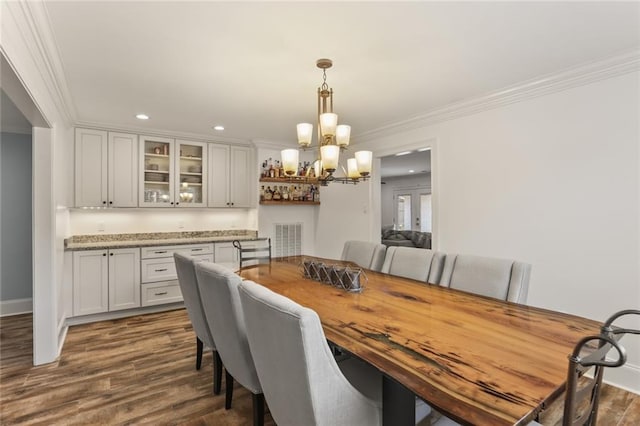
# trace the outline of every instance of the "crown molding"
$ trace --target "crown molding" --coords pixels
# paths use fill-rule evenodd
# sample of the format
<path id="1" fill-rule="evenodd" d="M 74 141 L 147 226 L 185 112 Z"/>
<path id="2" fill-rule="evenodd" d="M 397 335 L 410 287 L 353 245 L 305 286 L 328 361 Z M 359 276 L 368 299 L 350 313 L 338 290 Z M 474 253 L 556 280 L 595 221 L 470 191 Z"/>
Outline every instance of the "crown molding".
<path id="1" fill-rule="evenodd" d="M 458 102 L 417 115 L 410 118 L 358 134 L 354 138 L 354 142 L 359 142 L 395 134 L 474 114 L 530 99 L 585 85 L 640 70 L 640 50 L 632 50 L 620 54 L 528 80 L 492 93 Z"/>
<path id="2" fill-rule="evenodd" d="M 297 149 L 299 144 L 293 144 L 284 142 L 280 142 L 263 139 L 253 139 L 252 141 L 253 145 L 257 148 L 266 149 L 280 150 L 287 149 Z"/>
<path id="3" fill-rule="evenodd" d="M 19 1 L 14 3 L 11 9 L 11 15 L 16 22 L 28 54 L 32 61 L 37 66 L 37 70 L 45 86 L 50 98 L 62 120 L 70 125 L 74 122 L 75 113 L 68 88 L 64 79 L 64 73 L 51 28 L 44 2 L 40 1 Z"/>

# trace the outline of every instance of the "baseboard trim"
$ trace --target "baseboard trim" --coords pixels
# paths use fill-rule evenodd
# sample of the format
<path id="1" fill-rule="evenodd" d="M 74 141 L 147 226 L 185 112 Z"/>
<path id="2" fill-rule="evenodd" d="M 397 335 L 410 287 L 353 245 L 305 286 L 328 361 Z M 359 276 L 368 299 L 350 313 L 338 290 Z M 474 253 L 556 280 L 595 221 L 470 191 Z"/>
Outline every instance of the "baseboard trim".
<path id="1" fill-rule="evenodd" d="M 32 313 L 33 309 L 33 305 L 32 298 L 26 298 L 22 299 L 16 299 L 0 301 L 0 317 L 16 315 L 30 313 Z"/>
<path id="2" fill-rule="evenodd" d="M 606 368 L 603 381 L 611 385 L 639 395 L 640 395 L 640 366 L 627 363 L 621 367 L 617 368 Z"/>
<path id="3" fill-rule="evenodd" d="M 184 308 L 184 302 L 177 302 L 175 303 L 151 306 L 119 311 L 101 313 L 89 315 L 67 318 L 65 322 L 65 327 L 95 322 L 117 319 L 139 315 L 174 310 Z"/>

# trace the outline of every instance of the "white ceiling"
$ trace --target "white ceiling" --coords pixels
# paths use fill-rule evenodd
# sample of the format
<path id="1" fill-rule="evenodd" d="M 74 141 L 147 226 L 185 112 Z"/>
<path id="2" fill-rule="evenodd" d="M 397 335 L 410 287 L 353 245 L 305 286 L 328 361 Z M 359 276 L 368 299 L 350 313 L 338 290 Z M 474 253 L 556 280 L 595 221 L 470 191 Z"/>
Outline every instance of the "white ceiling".
<path id="1" fill-rule="evenodd" d="M 385 178 L 417 174 L 431 173 L 431 150 L 427 151 L 414 151 L 406 155 L 398 156 L 393 155 L 384 157 L 381 158 L 381 177 Z"/>
<path id="2" fill-rule="evenodd" d="M 316 88 L 321 82 L 321 71 L 315 67 L 316 58 L 332 58 L 335 66 L 328 71 L 328 82 L 335 92 L 335 109 L 342 123 L 351 124 L 353 136 L 462 100 L 481 96 L 526 80 L 624 52 L 640 48 L 640 2 L 613 3 L 607 2 L 463 2 L 285 2 L 73 2 L 49 1 L 47 7 L 76 121 L 112 127 L 163 130 L 177 133 L 221 136 L 210 128 L 215 124 L 225 125 L 224 138 L 245 140 L 258 139 L 295 144 L 295 123 L 316 120 Z M 141 111 L 152 117 L 144 123 L 133 117 Z"/>

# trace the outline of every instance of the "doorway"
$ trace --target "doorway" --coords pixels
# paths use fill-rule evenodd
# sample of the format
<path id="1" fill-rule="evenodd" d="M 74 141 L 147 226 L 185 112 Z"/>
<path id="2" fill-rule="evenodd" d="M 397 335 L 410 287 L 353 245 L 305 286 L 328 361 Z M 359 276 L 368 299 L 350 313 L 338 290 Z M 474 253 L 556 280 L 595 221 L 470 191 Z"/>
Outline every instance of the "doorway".
<path id="1" fill-rule="evenodd" d="M 382 232 L 391 229 L 395 231 L 400 231 L 404 230 L 422 232 L 432 232 L 433 227 L 431 169 L 431 149 L 421 148 L 420 150 L 406 151 L 380 158 L 381 182 L 381 216 Z"/>

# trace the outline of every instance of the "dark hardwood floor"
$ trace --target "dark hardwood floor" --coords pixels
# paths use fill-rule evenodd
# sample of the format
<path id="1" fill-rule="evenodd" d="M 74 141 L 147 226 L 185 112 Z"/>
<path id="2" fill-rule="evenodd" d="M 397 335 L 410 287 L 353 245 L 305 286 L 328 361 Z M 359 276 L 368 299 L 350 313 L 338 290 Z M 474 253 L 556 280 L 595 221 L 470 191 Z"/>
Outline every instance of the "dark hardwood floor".
<path id="1" fill-rule="evenodd" d="M 235 426 L 252 424 L 252 405 L 250 393 L 236 384 L 234 390 L 233 409 L 224 410 L 224 395 L 214 396 L 212 392 L 212 353 L 204 355 L 201 371 L 195 369 L 195 338 L 185 310 L 173 311 L 70 327 L 61 357 L 54 364 L 32 367 L 32 315 L 23 315 L 0 318 L 0 425 L 15 425 L 158 424 Z M 606 385 L 603 390 L 599 425 L 640 425 L 640 396 Z M 562 400 L 548 409 L 541 420 L 544 425 L 559 425 L 562 414 Z M 270 426 L 275 424 L 267 412 L 264 425 Z"/>

